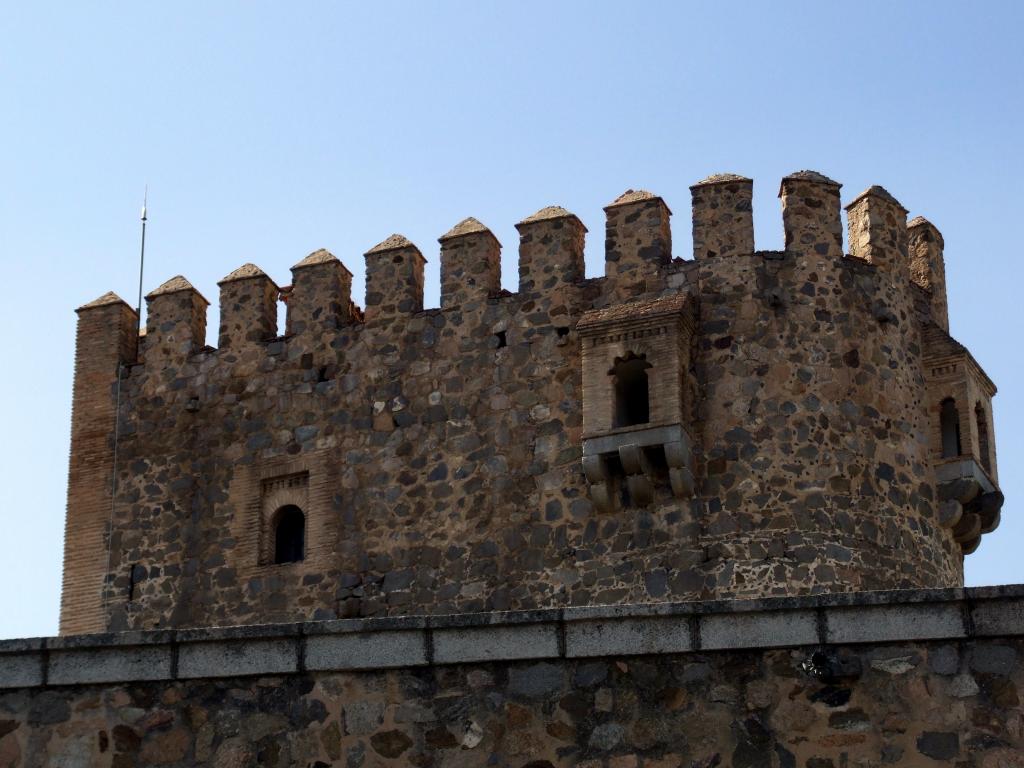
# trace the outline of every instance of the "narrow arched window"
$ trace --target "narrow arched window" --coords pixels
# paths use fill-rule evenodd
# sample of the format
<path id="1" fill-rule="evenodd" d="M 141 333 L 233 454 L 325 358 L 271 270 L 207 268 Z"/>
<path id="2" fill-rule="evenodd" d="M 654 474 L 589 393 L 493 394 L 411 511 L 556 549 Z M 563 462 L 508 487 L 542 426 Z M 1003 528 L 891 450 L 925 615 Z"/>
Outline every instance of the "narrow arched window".
<path id="1" fill-rule="evenodd" d="M 980 460 L 983 467 L 986 472 L 991 472 L 990 459 L 990 448 L 988 430 L 988 421 L 986 411 L 980 402 L 976 404 L 975 413 L 979 446 Z"/>
<path id="2" fill-rule="evenodd" d="M 286 505 L 278 510 L 275 515 L 274 534 L 274 564 L 281 564 L 297 562 L 304 560 L 305 526 L 305 517 L 301 509 L 294 505 Z"/>
<path id="3" fill-rule="evenodd" d="M 940 409 L 940 423 L 942 447 L 942 458 L 953 458 L 961 455 L 961 440 L 958 410 L 954 398 L 948 398 L 942 401 Z"/>
<path id="4" fill-rule="evenodd" d="M 636 355 L 630 351 L 624 358 L 616 358 L 614 367 L 609 371 L 614 383 L 614 403 L 613 428 L 617 428 L 648 423 L 650 419 L 650 403 L 649 384 L 647 370 L 652 367 L 646 360 L 644 355 Z"/>

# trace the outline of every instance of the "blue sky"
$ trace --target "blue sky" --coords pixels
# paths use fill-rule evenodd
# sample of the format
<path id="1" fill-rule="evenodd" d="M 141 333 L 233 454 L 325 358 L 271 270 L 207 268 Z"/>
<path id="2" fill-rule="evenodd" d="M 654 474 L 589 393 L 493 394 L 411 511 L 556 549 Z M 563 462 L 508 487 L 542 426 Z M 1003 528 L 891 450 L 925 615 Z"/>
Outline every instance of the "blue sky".
<path id="1" fill-rule="evenodd" d="M 137 276 L 138 210 L 144 184 L 151 190 L 146 290 L 181 272 L 216 303 L 216 281 L 248 260 L 287 284 L 290 266 L 314 249 L 327 246 L 356 273 L 354 295 L 362 300 L 362 253 L 394 231 L 410 237 L 427 255 L 427 305 L 438 304 L 437 237 L 466 215 L 485 221 L 505 245 L 505 287 L 515 288 L 517 221 L 545 205 L 560 204 L 577 213 L 589 227 L 588 275 L 603 271 L 603 206 L 628 187 L 655 190 L 675 210 L 675 254 L 689 257 L 689 184 L 713 172 L 734 171 L 754 178 L 757 247 L 781 248 L 778 179 L 795 169 L 814 168 L 844 183 L 844 200 L 877 182 L 912 211 L 930 218 L 945 235 L 951 327 L 1000 387 L 994 410 L 1002 485 L 1007 497 L 1002 526 L 966 561 L 969 584 L 1024 582 L 1021 468 L 1024 464 L 1024 386 L 1020 359 L 1024 278 L 1015 222 L 1022 215 L 1024 63 L 1018 36 L 1024 17 L 1021 3 L 884 2 L 842 3 L 525 2 L 508 3 L 4 3 L 0 39 L 0 248 L 6 291 L 2 307 L 7 375 L 0 378 L 0 520 L 0 637 L 54 633 L 57 628 L 68 446 L 75 307 L 113 289 L 134 304 Z M 215 342 L 216 314 L 211 306 L 210 340 Z"/>

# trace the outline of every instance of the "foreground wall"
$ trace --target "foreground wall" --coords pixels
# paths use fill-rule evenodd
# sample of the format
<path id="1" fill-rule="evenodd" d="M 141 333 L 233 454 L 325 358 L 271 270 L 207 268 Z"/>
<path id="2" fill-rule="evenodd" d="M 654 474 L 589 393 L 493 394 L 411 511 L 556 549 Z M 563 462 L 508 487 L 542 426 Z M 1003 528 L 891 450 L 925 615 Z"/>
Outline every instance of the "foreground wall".
<path id="1" fill-rule="evenodd" d="M 387 766 L 570 766 L 765 766 L 823 768 L 882 765 L 1024 767 L 1024 722 L 1018 693 L 1024 682 L 1024 586 L 987 589 L 858 594 L 820 598 L 555 610 L 524 613 L 385 619 L 0 642 L 0 766 Z"/>

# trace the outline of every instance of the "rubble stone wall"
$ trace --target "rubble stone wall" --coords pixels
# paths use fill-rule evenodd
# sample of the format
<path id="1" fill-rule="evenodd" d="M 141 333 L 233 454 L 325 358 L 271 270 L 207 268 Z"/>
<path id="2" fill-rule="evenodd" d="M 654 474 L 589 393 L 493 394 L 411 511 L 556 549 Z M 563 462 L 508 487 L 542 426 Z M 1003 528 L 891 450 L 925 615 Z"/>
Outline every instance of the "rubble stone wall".
<path id="1" fill-rule="evenodd" d="M 349 271 L 323 251 L 295 266 L 294 287 L 280 287 L 250 264 L 221 282 L 221 348 L 202 347 L 205 300 L 180 277 L 149 296 L 160 308 L 142 341 L 141 359 L 124 359 L 112 525 L 108 535 L 69 541 L 69 550 L 89 549 L 91 573 L 70 572 L 64 592 L 80 596 L 66 608 L 62 632 L 116 630 L 815 593 L 962 585 L 962 546 L 936 519 L 936 481 L 928 456 L 932 413 L 923 378 L 921 328 L 932 320 L 912 309 L 919 289 L 911 283 L 905 221 L 881 195 L 870 196 L 854 255 L 843 254 L 838 183 L 805 171 L 782 181 L 785 252 L 751 252 L 750 180 L 717 176 L 694 188 L 694 219 L 701 246 L 696 261 L 672 259 L 668 205 L 650 193 L 629 192 L 608 208 L 606 278 L 581 278 L 583 224 L 566 210 L 550 207 L 521 222 L 521 292 L 496 290 L 497 242 L 481 223 L 468 218 L 441 239 L 446 278 L 442 309 L 422 309 L 422 255 L 409 241 L 395 235 L 367 253 L 368 291 L 366 317 L 351 303 Z M 695 495 L 680 500 L 663 484 L 645 508 L 624 501 L 608 513 L 594 509 L 581 467 L 582 371 L 578 323 L 583 313 L 672 295 L 684 295 L 695 319 L 683 411 L 694 451 Z M 291 477 L 304 484 L 308 558 L 282 566 L 266 563 L 268 495 Z M 69 493 L 69 531 L 87 508 L 110 506 L 110 470 L 101 466 L 86 481 L 73 473 Z M 106 386 L 94 384 L 83 397 L 109 399 L 107 449 L 112 447 L 116 367 L 108 364 Z M 135 315 L 110 304 L 79 310 L 82 324 L 103 311 L 125 326 Z M 275 294 L 288 301 L 288 335 L 276 336 Z"/>
<path id="2" fill-rule="evenodd" d="M 523 614 L 381 619 L 213 630 L 185 630 L 0 642 L 0 764 L 3 768 L 191 766 L 329 767 L 452 766 L 627 768 L 807 768 L 960 766 L 964 768 L 1019 768 L 1024 765 L 1024 587 L 892 593 L 703 604 L 571 609 Z"/>

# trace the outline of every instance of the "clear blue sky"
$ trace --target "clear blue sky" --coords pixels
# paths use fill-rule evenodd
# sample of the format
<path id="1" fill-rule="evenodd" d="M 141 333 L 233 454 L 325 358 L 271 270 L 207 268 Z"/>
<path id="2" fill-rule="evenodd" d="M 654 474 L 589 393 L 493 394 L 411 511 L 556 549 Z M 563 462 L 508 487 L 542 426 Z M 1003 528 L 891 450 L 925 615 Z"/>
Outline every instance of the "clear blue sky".
<path id="1" fill-rule="evenodd" d="M 0 520 L 0 637 L 54 633 L 57 628 L 76 306 L 112 289 L 135 303 L 139 209 L 144 183 L 151 189 L 146 289 L 182 272 L 216 304 L 216 281 L 247 260 L 258 264 L 282 284 L 290 281 L 289 267 L 317 247 L 328 247 L 356 273 L 355 297 L 362 299 L 362 252 L 395 231 L 409 236 L 428 256 L 427 304 L 438 304 L 437 237 L 468 214 L 488 224 L 505 245 L 504 282 L 515 288 L 517 221 L 546 204 L 562 204 L 589 226 L 588 274 L 603 270 L 603 206 L 629 186 L 662 194 L 675 212 L 676 255 L 690 256 L 689 184 L 713 172 L 732 171 L 754 177 L 757 247 L 782 247 L 777 185 L 785 173 L 810 167 L 843 182 L 846 200 L 873 183 L 883 184 L 912 211 L 929 217 L 945 234 L 952 334 L 967 345 L 997 384 L 996 435 L 1006 504 L 1001 526 L 967 562 L 969 584 L 1024 582 L 1024 482 L 1024 373 L 1020 356 L 1024 311 L 1020 236 L 1024 76 L 1020 39 L 1024 5 L 1014 2 L 719 3 L 521 2 L 505 3 L 5 3 L 0 35 L 0 248 L 6 293 L 3 310 L 5 376 L 0 379 Z M 211 306 L 211 341 L 218 320 Z"/>

